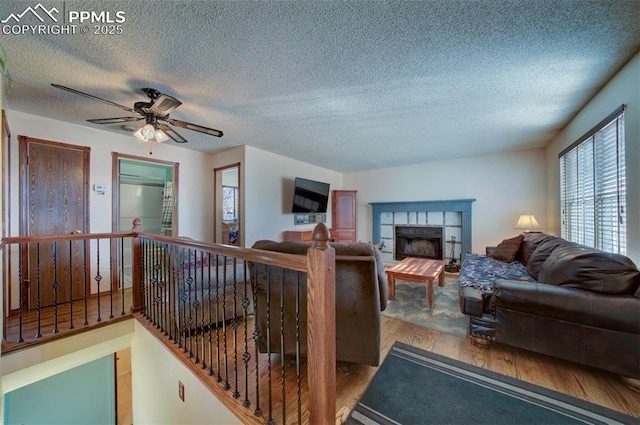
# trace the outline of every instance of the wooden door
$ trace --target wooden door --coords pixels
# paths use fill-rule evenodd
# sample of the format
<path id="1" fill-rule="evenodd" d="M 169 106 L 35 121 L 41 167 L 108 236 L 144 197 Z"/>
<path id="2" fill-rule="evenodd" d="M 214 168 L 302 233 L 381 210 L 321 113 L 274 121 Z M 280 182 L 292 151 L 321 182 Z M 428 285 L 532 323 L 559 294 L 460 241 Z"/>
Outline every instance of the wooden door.
<path id="1" fill-rule="evenodd" d="M 21 234 L 30 236 L 51 235 L 62 235 L 74 233 L 85 233 L 89 228 L 88 201 L 89 197 L 88 186 L 90 148 L 19 136 L 21 172 L 20 186 L 21 204 Z M 27 254 L 23 256 L 23 270 L 27 271 L 23 283 L 23 304 L 33 308 L 63 303 L 82 298 L 86 278 L 85 270 L 89 271 L 88 249 L 82 241 L 60 243 L 46 242 L 29 245 Z"/>
<path id="2" fill-rule="evenodd" d="M 332 238 L 335 242 L 352 243 L 356 241 L 356 197 L 357 191 L 351 190 L 333 190 L 332 207 Z"/>

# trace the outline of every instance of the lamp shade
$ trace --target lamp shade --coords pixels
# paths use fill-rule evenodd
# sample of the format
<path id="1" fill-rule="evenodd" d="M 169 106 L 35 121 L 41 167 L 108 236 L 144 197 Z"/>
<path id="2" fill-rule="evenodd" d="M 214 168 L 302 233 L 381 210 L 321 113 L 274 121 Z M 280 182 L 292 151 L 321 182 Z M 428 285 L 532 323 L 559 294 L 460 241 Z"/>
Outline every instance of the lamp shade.
<path id="1" fill-rule="evenodd" d="M 526 231 L 537 230 L 541 229 L 540 225 L 533 214 L 522 214 L 519 218 L 515 226 L 516 229 L 522 229 Z"/>

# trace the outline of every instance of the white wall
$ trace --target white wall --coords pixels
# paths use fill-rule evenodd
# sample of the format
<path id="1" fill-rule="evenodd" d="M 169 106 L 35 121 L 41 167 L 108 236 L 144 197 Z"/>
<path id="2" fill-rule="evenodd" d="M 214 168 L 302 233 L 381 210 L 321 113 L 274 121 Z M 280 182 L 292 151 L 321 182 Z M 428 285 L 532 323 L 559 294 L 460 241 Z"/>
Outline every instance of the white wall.
<path id="1" fill-rule="evenodd" d="M 120 198 L 127 201 L 121 203 L 120 210 L 121 227 L 124 231 L 128 231 L 135 218 L 139 218 L 143 223 L 145 232 L 156 234 L 161 234 L 161 229 L 164 187 L 136 184 L 121 183 L 120 192 Z"/>
<path id="2" fill-rule="evenodd" d="M 212 198 L 213 188 L 212 155 L 199 152 L 168 144 L 153 144 L 153 154 L 149 156 L 149 145 L 139 141 L 131 135 L 124 135 L 72 124 L 15 111 L 9 110 L 7 114 L 12 134 L 12 224 L 11 235 L 18 235 L 18 136 L 21 135 L 48 140 L 90 147 L 90 185 L 99 184 L 106 184 L 108 188 L 107 194 L 100 196 L 91 191 L 90 198 L 90 228 L 92 233 L 111 231 L 112 202 L 111 172 L 112 152 L 116 152 L 143 157 L 170 161 L 180 163 L 179 177 L 178 218 L 179 234 L 200 240 L 211 241 L 213 232 L 213 205 Z"/>
<path id="3" fill-rule="evenodd" d="M 134 338 L 132 344 L 133 421 L 137 424 L 241 424 L 240 420 L 232 414 L 190 370 L 170 353 L 162 344 L 136 321 Z M 185 402 L 181 401 L 178 396 L 178 381 L 183 382 L 185 389 Z"/>
<path id="4" fill-rule="evenodd" d="M 560 235 L 560 198 L 559 165 L 558 154 L 564 149 L 583 135 L 622 104 L 626 104 L 625 121 L 626 176 L 627 192 L 627 254 L 636 264 L 640 264 L 640 105 L 640 51 L 626 64 L 580 112 L 551 143 L 546 150 L 546 160 L 547 164 L 546 177 L 547 207 L 546 214 L 549 231 Z"/>
<path id="5" fill-rule="evenodd" d="M 245 147 L 245 163 L 243 167 L 244 179 L 243 183 L 245 204 L 245 246 L 249 247 L 256 241 L 261 239 L 282 240 L 282 233 L 286 230 L 312 229 L 314 225 L 295 226 L 293 215 L 290 211 L 292 206 L 293 184 L 295 177 L 300 177 L 330 183 L 330 190 L 342 188 L 342 174 L 303 162 L 248 146 Z M 331 205 L 328 205 L 327 226 L 330 227 L 330 218 Z"/>
<path id="6" fill-rule="evenodd" d="M 62 372 L 121 350 L 130 346 L 133 338 L 134 326 L 134 319 L 114 323 L 104 327 L 61 339 L 42 344 L 3 356 L 0 360 L 2 367 L 2 392 L 9 392 Z"/>
<path id="7" fill-rule="evenodd" d="M 485 246 L 498 244 L 502 239 L 516 235 L 520 231 L 514 229 L 518 216 L 525 213 L 533 213 L 545 229 L 545 162 L 544 149 L 490 155 L 351 173 L 344 174 L 343 188 L 358 190 L 357 238 L 363 240 L 371 241 L 372 229 L 371 202 L 416 201 L 463 199 L 477 199 L 472 205 L 472 252 L 484 252 Z"/>
<path id="8" fill-rule="evenodd" d="M 237 424 L 241 423 L 181 361 L 174 357 L 167 348 L 134 319 L 130 319 L 74 336 L 40 345 L 1 357 L 0 363 L 3 372 L 2 381 L 2 389 L 4 393 L 9 392 L 102 357 L 131 348 L 131 362 L 133 393 L 134 422 L 141 424 Z M 178 380 L 185 384 L 185 403 L 178 398 Z"/>

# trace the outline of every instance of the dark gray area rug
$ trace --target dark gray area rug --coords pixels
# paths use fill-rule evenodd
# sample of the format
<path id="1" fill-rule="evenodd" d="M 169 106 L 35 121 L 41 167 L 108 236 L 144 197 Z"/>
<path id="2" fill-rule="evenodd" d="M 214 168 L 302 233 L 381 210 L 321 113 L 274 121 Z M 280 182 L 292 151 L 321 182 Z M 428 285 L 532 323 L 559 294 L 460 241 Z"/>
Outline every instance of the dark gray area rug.
<path id="1" fill-rule="evenodd" d="M 395 299 L 389 301 L 386 310 L 381 314 L 412 323 L 417 325 L 462 337 L 466 337 L 468 322 L 468 318 L 460 312 L 458 301 L 458 291 L 455 278 L 445 278 L 445 287 L 439 287 L 435 281 L 434 286 L 434 310 L 428 309 L 426 305 L 426 285 L 396 280 L 396 286 Z"/>
<path id="2" fill-rule="evenodd" d="M 403 424 L 490 424 L 494 425 L 561 424 L 638 424 L 638 419 L 591 403 L 452 359 L 396 342 L 383 362 L 369 386 L 347 420 L 345 424 Z"/>

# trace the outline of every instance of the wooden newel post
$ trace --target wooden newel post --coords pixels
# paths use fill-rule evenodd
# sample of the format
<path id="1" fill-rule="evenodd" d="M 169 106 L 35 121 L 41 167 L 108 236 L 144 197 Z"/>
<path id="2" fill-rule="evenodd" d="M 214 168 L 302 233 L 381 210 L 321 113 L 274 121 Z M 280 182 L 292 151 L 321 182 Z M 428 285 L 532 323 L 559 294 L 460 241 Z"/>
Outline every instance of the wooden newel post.
<path id="1" fill-rule="evenodd" d="M 133 226 L 132 231 L 134 235 L 132 238 L 132 312 L 138 312 L 142 310 L 142 290 L 141 286 L 142 272 L 141 260 L 142 252 L 142 246 L 139 234 L 143 232 L 141 221 L 138 217 L 133 220 Z"/>
<path id="2" fill-rule="evenodd" d="M 336 334 L 335 291 L 335 249 L 328 244 L 330 237 L 329 230 L 324 223 L 319 223 L 313 230 L 313 246 L 307 251 L 308 264 L 307 301 L 307 330 L 308 378 L 310 397 L 310 424 L 315 425 L 322 425 L 335 423 L 336 415 Z"/>

